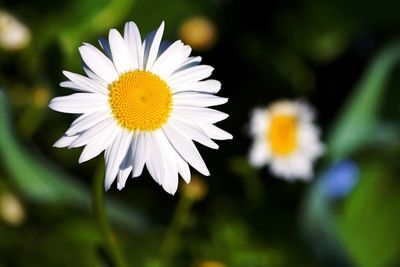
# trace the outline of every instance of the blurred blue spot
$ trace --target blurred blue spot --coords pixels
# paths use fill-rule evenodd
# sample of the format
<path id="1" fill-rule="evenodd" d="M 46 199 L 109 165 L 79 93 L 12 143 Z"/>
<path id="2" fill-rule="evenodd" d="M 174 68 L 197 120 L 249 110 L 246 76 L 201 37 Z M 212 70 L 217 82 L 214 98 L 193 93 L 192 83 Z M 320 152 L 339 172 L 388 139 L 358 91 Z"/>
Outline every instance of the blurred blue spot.
<path id="1" fill-rule="evenodd" d="M 334 164 L 328 169 L 323 173 L 320 179 L 319 184 L 325 196 L 331 199 L 338 199 L 342 198 L 346 196 L 351 192 L 358 180 L 359 176 L 359 169 L 355 162 L 348 160 L 343 160 Z"/>

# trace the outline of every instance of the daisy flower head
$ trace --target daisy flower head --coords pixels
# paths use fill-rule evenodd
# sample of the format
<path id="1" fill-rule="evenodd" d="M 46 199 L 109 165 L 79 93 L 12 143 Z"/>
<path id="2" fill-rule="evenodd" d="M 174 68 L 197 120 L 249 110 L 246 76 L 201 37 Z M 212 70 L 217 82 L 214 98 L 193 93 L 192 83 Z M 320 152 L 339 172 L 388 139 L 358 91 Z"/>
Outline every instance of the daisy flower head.
<path id="1" fill-rule="evenodd" d="M 307 180 L 311 179 L 313 173 L 312 168 L 313 161 L 322 154 L 324 149 L 322 144 L 319 139 L 319 130 L 314 123 L 314 112 L 306 103 L 298 101 L 291 101 L 286 100 L 276 102 L 265 108 L 257 108 L 253 111 L 250 124 L 250 133 L 254 140 L 250 152 L 249 159 L 251 164 L 256 167 L 260 167 L 264 165 L 269 164 L 274 175 L 279 176 L 287 180 L 294 180 L 296 179 Z"/>
<path id="2" fill-rule="evenodd" d="M 129 22 L 125 24 L 123 36 L 115 28 L 109 31 L 108 40 L 103 38 L 99 40 L 102 51 L 91 45 L 84 43 L 79 49 L 86 75 L 82 75 L 66 71 L 63 72 L 69 81 L 61 82 L 60 86 L 70 88 L 79 92 L 67 96 L 57 97 L 51 100 L 49 107 L 56 111 L 74 114 L 81 114 L 54 146 L 72 148 L 84 146 L 78 163 L 92 159 L 103 151 L 106 165 L 105 182 L 105 189 L 108 190 L 116 178 L 118 190 L 124 188 L 128 176 L 137 177 L 141 175 L 145 166 L 155 181 L 161 185 L 169 193 L 174 194 L 178 186 L 178 173 L 188 183 L 191 177 L 189 165 L 205 176 L 210 174 L 193 141 L 214 149 L 219 147 L 212 139 L 220 140 L 231 139 L 233 136 L 213 124 L 226 119 L 228 115 L 208 107 L 224 104 L 228 100 L 214 95 L 222 88 L 219 81 L 208 78 L 214 69 L 210 66 L 200 64 L 201 57 L 190 57 L 191 48 L 179 40 L 172 43 L 161 41 L 164 29 L 164 21 L 158 29 L 145 36 L 143 43 L 136 23 Z"/>

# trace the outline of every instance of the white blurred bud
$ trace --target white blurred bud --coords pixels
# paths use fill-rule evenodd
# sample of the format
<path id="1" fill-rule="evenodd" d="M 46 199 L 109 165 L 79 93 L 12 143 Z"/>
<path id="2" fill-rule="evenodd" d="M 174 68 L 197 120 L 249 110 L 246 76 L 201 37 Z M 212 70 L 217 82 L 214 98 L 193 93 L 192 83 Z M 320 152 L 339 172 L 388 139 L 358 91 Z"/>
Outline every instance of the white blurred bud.
<path id="1" fill-rule="evenodd" d="M 5 222 L 11 225 L 18 226 L 16 225 L 21 225 L 25 219 L 25 211 L 23 206 L 19 199 L 17 197 L 10 193 L 4 193 L 0 195 L 0 218 Z"/>
<path id="2" fill-rule="evenodd" d="M 31 35 L 30 30 L 15 17 L 9 13 L 3 10 L 0 10 L 0 47 L 7 50 L 18 50 L 22 49 L 28 45 L 31 39 Z"/>
<path id="3" fill-rule="evenodd" d="M 215 24 L 209 19 L 205 17 L 191 17 L 182 24 L 180 28 L 180 36 L 184 43 L 190 45 L 193 49 L 200 50 L 207 50 L 211 48 L 215 44 L 217 37 L 217 30 Z"/>

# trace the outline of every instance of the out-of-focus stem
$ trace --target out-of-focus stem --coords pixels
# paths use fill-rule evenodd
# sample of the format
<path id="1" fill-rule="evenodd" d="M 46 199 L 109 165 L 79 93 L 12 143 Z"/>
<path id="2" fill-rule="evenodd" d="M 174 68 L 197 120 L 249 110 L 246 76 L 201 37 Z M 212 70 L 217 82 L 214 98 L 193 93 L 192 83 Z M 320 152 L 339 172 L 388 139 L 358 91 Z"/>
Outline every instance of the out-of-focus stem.
<path id="1" fill-rule="evenodd" d="M 169 266 L 170 262 L 174 256 L 178 245 L 180 235 L 185 228 L 187 224 L 189 217 L 191 208 L 194 202 L 194 200 L 185 196 L 185 194 L 181 194 L 174 213 L 171 223 L 168 228 L 166 232 L 165 237 L 161 245 L 160 250 L 160 261 L 163 266 Z"/>
<path id="2" fill-rule="evenodd" d="M 93 209 L 97 222 L 103 238 L 104 245 L 106 249 L 106 253 L 108 253 L 112 262 L 114 267 L 126 267 L 123 255 L 117 244 L 116 240 L 113 235 L 106 211 L 105 205 L 104 194 L 104 179 L 102 174 L 98 173 L 94 176 L 92 195 Z"/>

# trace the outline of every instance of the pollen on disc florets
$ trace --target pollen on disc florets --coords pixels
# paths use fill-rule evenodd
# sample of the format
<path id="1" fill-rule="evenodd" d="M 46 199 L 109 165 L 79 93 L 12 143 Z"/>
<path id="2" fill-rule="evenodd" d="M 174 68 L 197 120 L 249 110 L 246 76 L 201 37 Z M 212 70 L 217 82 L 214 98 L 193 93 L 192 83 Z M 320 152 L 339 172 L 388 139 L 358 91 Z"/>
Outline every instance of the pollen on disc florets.
<path id="1" fill-rule="evenodd" d="M 271 117 L 270 127 L 266 137 L 269 142 L 270 147 L 272 152 L 277 155 L 286 156 L 294 152 L 298 145 L 298 132 L 298 124 L 296 116 L 292 115 L 280 114 L 276 114 Z"/>
<path id="2" fill-rule="evenodd" d="M 112 110 L 112 114 L 121 126 L 129 130 L 134 131 L 138 130 L 143 131 L 153 131 L 161 128 L 168 118 L 172 109 L 172 93 L 167 83 L 158 76 L 150 72 L 141 70 L 137 70 L 124 73 L 115 81 L 109 85 L 109 102 Z"/>

